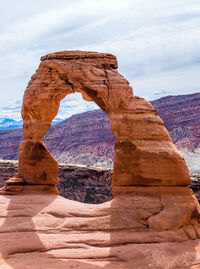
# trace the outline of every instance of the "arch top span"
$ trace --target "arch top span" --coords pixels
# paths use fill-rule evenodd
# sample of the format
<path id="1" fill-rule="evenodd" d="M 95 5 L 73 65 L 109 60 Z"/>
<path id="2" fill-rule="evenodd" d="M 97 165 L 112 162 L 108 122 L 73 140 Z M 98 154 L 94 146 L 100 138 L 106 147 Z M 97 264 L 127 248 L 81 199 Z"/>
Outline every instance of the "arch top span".
<path id="1" fill-rule="evenodd" d="M 36 72 L 31 79 L 24 94 L 22 112 L 22 116 L 24 121 L 23 136 L 26 138 L 42 138 L 46 133 L 50 127 L 52 120 L 57 114 L 60 102 L 69 93 L 80 92 L 85 100 L 89 101 L 93 101 L 104 111 L 108 114 L 114 113 L 117 111 L 124 111 L 130 108 L 130 97 L 133 97 L 132 89 L 129 85 L 128 81 L 116 71 L 118 66 L 116 57 L 111 54 L 93 52 L 71 51 L 65 51 L 49 54 L 40 58 L 41 62 Z"/>
<path id="2" fill-rule="evenodd" d="M 63 51 L 54 53 L 41 57 L 41 62 L 36 72 L 31 79 L 24 94 L 22 110 L 23 124 L 23 136 L 26 140 L 22 142 L 20 147 L 19 162 L 19 178 L 21 178 L 28 184 L 56 184 L 58 181 L 58 166 L 56 161 L 47 150 L 42 139 L 50 127 L 53 119 L 57 114 L 61 100 L 68 94 L 76 92 L 80 92 L 85 100 L 94 101 L 102 110 L 106 112 L 109 118 L 111 126 L 111 130 L 116 137 L 115 148 L 115 154 L 113 178 L 112 182 L 114 186 L 152 185 L 156 186 L 169 185 L 188 185 L 190 182 L 190 175 L 184 160 L 175 147 L 162 121 L 151 104 L 142 98 L 134 96 L 128 81 L 121 75 L 117 72 L 117 61 L 116 57 L 110 54 L 93 52 L 75 51 Z"/>
<path id="3" fill-rule="evenodd" d="M 81 51 L 75 50 L 77 51 L 64 51 L 52 53 L 46 55 L 41 57 L 40 60 L 42 61 L 56 59 L 69 60 L 82 59 L 86 60 L 85 59 L 96 61 L 95 60 L 102 64 L 103 65 L 111 66 L 112 68 L 117 69 L 118 67 L 117 59 L 116 56 L 113 55 L 108 53 L 102 53 L 86 51 Z"/>

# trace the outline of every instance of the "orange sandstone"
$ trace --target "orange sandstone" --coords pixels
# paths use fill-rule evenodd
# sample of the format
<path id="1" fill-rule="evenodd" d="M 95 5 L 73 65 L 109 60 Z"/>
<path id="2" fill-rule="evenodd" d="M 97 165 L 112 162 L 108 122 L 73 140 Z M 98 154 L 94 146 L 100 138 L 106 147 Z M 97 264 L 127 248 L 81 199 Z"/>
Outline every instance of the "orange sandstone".
<path id="1" fill-rule="evenodd" d="M 22 116 L 24 121 L 23 130 L 23 137 L 29 140 L 29 144 L 37 143 L 43 144 L 42 139 L 51 126 L 51 122 L 55 117 L 58 111 L 60 102 L 66 95 L 76 92 L 81 92 L 85 100 L 92 100 L 104 111 L 108 114 L 110 121 L 112 133 L 116 136 L 113 185 L 123 186 L 126 185 L 188 185 L 190 182 L 190 176 L 184 160 L 175 147 L 162 121 L 150 103 L 141 98 L 133 96 L 132 89 L 129 85 L 128 81 L 117 72 L 117 64 L 116 57 L 109 54 L 102 54 L 91 52 L 70 51 L 50 54 L 41 58 L 42 60 L 41 64 L 29 83 L 24 95 L 22 110 Z M 23 146 L 23 150 L 20 150 L 19 164 L 20 174 L 24 181 L 31 184 L 44 184 L 44 179 L 41 178 L 41 174 L 45 172 L 39 166 L 43 167 L 40 154 L 44 154 L 44 150 L 39 153 L 37 149 L 38 160 L 34 159 L 34 163 L 37 171 L 37 175 L 34 174 L 34 180 L 29 181 L 27 175 L 23 171 L 33 170 L 33 166 L 26 160 L 26 168 L 24 168 L 24 163 L 26 158 L 25 147 Z M 45 167 L 51 167 L 51 171 L 46 178 L 45 184 L 55 184 L 57 168 L 50 156 L 45 153 Z"/>
<path id="2" fill-rule="evenodd" d="M 0 268 L 4 269 L 75 268 L 85 269 L 102 268 L 159 269 L 200 268 L 200 244 L 199 205 L 191 190 L 186 187 L 190 182 L 190 175 L 184 160 L 174 145 L 162 121 L 150 103 L 141 98 L 133 96 L 132 90 L 127 80 L 118 73 L 116 57 L 110 54 L 102 54 L 94 52 L 66 51 L 47 55 L 41 58 L 41 63 L 38 69 L 31 79 L 25 92 L 22 106 L 23 128 L 23 135 L 25 139 L 20 146 L 19 163 L 19 171 L 13 178 L 7 181 L 7 185 L 1 189 L 0 204 L 1 227 L 0 232 Z M 83 204 L 58 197 L 55 185 L 58 181 L 58 166 L 56 161 L 47 150 L 42 139 L 49 129 L 58 111 L 60 102 L 66 95 L 79 91 L 85 100 L 93 101 L 109 116 L 112 132 L 116 136 L 114 170 L 112 183 L 114 199 L 109 202 L 98 205 Z"/>

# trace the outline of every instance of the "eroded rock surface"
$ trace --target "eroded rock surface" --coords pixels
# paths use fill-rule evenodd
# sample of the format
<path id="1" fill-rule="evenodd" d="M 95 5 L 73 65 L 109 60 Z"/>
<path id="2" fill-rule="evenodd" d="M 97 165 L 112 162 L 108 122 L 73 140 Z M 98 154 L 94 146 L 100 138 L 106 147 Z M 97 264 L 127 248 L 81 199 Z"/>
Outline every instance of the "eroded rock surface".
<path id="1" fill-rule="evenodd" d="M 24 95 L 22 111 L 23 123 L 23 135 L 25 139 L 20 146 L 19 163 L 19 172 L 7 181 L 7 185 L 1 189 L 0 205 L 1 209 L 1 257 L 0 262 L 3 268 L 66 268 L 173 268 L 194 268 L 200 265 L 199 248 L 200 244 L 199 205 L 192 191 L 186 187 L 191 182 L 189 172 L 184 160 L 174 145 L 162 121 L 150 103 L 139 97 L 134 97 L 128 82 L 117 71 L 117 62 L 115 56 L 108 54 L 102 54 L 91 52 L 70 51 L 55 53 L 42 57 L 40 66 L 29 83 Z M 109 202 L 98 205 L 85 205 L 58 197 L 55 185 L 58 180 L 58 166 L 56 161 L 47 150 L 42 139 L 50 127 L 53 119 L 57 114 L 60 102 L 68 93 L 81 92 L 84 99 L 89 101 L 93 100 L 109 117 L 112 132 L 116 136 L 114 168 L 112 180 L 114 198 Z M 7 242 L 8 234 L 11 241 Z"/>
<path id="2" fill-rule="evenodd" d="M 184 198 L 183 192 L 175 204 L 174 198 L 169 205 L 161 203 L 160 195 L 166 187 L 162 187 L 161 193 L 156 187 L 149 187 L 147 192 L 144 187 L 135 187 L 135 191 L 128 189 L 129 193 L 123 192 L 117 195 L 112 201 L 98 205 L 90 205 L 68 200 L 55 195 L 36 192 L 11 196 L 0 196 L 0 209 L 1 219 L 0 238 L 1 242 L 0 247 L 1 254 L 0 261 L 0 268 L 5 269 L 38 269 L 43 268 L 48 269 L 53 268 L 67 269 L 71 268 L 90 269 L 102 268 L 115 269 L 123 268 L 132 269 L 166 269 L 199 268 L 200 260 L 200 228 L 195 218 L 191 224 L 190 216 L 180 214 L 184 207 L 189 207 L 190 212 L 195 209 L 192 196 L 188 192 Z M 162 216 L 162 227 L 158 228 L 148 227 L 149 223 L 153 223 L 153 219 L 162 212 L 162 207 L 171 214 Z M 175 188 L 174 192 L 178 193 L 180 189 Z M 173 198 L 173 193 L 168 198 Z M 185 223 L 183 227 L 180 222 Z"/>
<path id="3" fill-rule="evenodd" d="M 113 184 L 118 186 L 129 185 L 150 185 L 188 185 L 190 182 L 190 176 L 184 160 L 175 147 L 162 121 L 150 103 L 141 98 L 133 96 L 132 89 L 129 85 L 128 81 L 117 72 L 117 63 L 115 55 L 76 51 L 74 52 L 61 52 L 48 55 L 41 58 L 42 62 L 29 83 L 24 95 L 22 110 L 22 115 L 24 123 L 23 128 L 23 136 L 27 141 L 22 143 L 19 159 L 19 175 L 26 183 L 39 184 L 55 184 L 56 176 L 52 177 L 47 172 L 42 169 L 48 169 L 41 166 L 41 157 L 43 163 L 46 163 L 45 167 L 51 166 L 51 174 L 58 174 L 57 166 L 51 164 L 53 161 L 47 152 L 44 157 L 44 150 L 37 156 L 38 160 L 30 161 L 22 161 L 30 154 L 29 147 L 22 146 L 31 143 L 33 148 L 38 147 L 38 143 L 43 144 L 42 139 L 51 126 L 51 122 L 58 112 L 60 101 L 68 94 L 75 92 L 81 92 L 84 100 L 93 100 L 103 111 L 107 113 L 110 120 L 112 133 L 116 136 Z M 37 167 L 37 175 L 34 173 L 34 180 L 27 178 L 25 171 L 31 171 L 33 167 Z M 41 181 L 41 177 L 46 178 Z"/>

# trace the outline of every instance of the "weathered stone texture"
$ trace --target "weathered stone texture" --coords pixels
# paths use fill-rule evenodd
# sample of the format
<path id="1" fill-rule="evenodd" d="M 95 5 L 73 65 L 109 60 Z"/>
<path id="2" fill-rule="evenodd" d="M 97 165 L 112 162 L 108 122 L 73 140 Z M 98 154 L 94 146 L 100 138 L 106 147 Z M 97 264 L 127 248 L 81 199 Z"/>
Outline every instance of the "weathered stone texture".
<path id="1" fill-rule="evenodd" d="M 190 182 L 190 176 L 184 160 L 175 147 L 162 121 L 150 103 L 141 98 L 133 96 L 132 90 L 127 80 L 119 74 L 115 68 L 117 68 L 116 57 L 109 54 L 103 54 L 87 52 L 76 52 L 61 52 L 48 55 L 41 58 L 42 62 L 29 83 L 24 95 L 22 111 L 22 115 L 24 122 L 23 137 L 32 141 L 32 143 L 41 143 L 41 140 L 49 129 L 52 121 L 58 111 L 60 101 L 68 94 L 75 92 L 81 92 L 85 100 L 94 100 L 98 106 L 108 114 L 110 120 L 112 133 L 116 136 L 113 185 L 142 185 L 164 185 L 188 185 Z M 44 171 L 41 171 L 35 178 L 35 183 L 23 177 L 27 183 L 36 184 L 40 184 L 40 177 Z M 19 156 L 20 175 L 23 173 L 23 158 Z M 49 176 L 46 180 L 46 184 L 55 184 L 54 180 Z M 51 173 L 56 179 L 57 167 L 51 169 Z M 32 166 L 27 164 L 26 171 L 31 170 Z M 24 154 L 22 150 L 19 154 Z M 54 161 L 49 159 L 49 163 Z M 41 180 L 41 185 L 45 182 Z"/>
<path id="2" fill-rule="evenodd" d="M 2 194 L 17 194 L 12 198 L 7 195 L 0 197 L 1 217 L 1 255 L 0 262 L 4 268 L 9 269 L 13 263 L 16 269 L 24 267 L 29 269 L 36 268 L 124 268 L 156 268 L 161 269 L 190 268 L 200 264 L 200 244 L 199 205 L 191 190 L 186 187 L 190 182 L 190 175 L 184 160 L 175 147 L 163 123 L 150 103 L 139 97 L 134 97 L 129 82 L 116 71 L 117 65 L 116 57 L 109 54 L 102 54 L 91 52 L 81 52 L 75 51 L 54 53 L 41 58 L 42 62 L 29 83 L 24 95 L 22 111 L 22 116 L 24 121 L 23 136 L 26 140 L 21 143 L 19 158 L 19 172 L 7 184 L 1 191 Z M 47 150 L 42 139 L 50 127 L 53 119 L 57 114 L 60 102 L 68 93 L 81 92 L 85 100 L 93 100 L 104 111 L 109 115 L 112 133 L 116 136 L 114 168 L 112 183 L 114 198 L 109 202 L 98 205 L 88 205 L 70 201 L 55 195 L 56 191 L 55 185 L 58 181 L 58 166 L 56 161 Z M 9 233 L 9 245 L 6 239 Z"/>
<path id="3" fill-rule="evenodd" d="M 147 228 L 147 223 L 151 216 L 158 214 L 161 209 L 159 194 L 151 195 L 152 189 L 158 187 L 150 187 L 149 191 L 144 190 L 144 188 L 136 187 L 135 189 L 136 193 L 122 194 L 113 199 L 112 201 L 95 206 L 68 200 L 56 195 L 47 194 L 38 191 L 34 193 L 31 189 L 29 193 L 24 191 L 24 195 L 4 196 L 0 196 L 0 211 L 1 217 L 0 238 L 1 242 L 0 247 L 0 268 L 5 269 L 38 269 L 42 268 L 49 269 L 69 269 L 73 268 L 80 269 L 95 269 L 99 268 L 114 269 L 187 269 L 196 267 L 199 268 L 200 262 L 200 228 L 198 223 L 194 219 L 193 223 L 174 229 L 170 229 L 166 227 L 162 229 Z M 162 223 L 169 221 L 163 218 Z M 170 224 L 177 226 L 174 221 Z M 177 210 L 173 209 L 175 215 Z"/>
<path id="4" fill-rule="evenodd" d="M 26 140 L 21 143 L 20 147 L 19 162 L 19 177 L 23 179 L 27 184 L 58 184 L 59 180 L 58 175 L 58 164 L 54 158 L 51 155 L 46 148 L 43 141 L 39 141 L 35 142 L 32 140 Z"/>

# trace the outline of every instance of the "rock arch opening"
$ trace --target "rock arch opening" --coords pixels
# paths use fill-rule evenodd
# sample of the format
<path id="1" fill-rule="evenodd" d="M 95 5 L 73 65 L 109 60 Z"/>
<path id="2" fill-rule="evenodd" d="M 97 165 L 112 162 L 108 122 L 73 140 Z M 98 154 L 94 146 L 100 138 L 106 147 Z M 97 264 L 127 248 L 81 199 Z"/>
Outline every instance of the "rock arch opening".
<path id="1" fill-rule="evenodd" d="M 94 102 L 90 102 L 83 100 L 80 93 L 73 93 L 64 98 L 61 102 L 57 118 L 66 118 L 58 124 L 52 126 L 44 138 L 45 143 L 47 148 L 54 157 L 60 163 L 99 167 L 109 168 L 113 168 L 114 150 L 114 144 L 115 138 L 110 129 L 110 123 L 106 113 L 101 110 Z"/>
<path id="2" fill-rule="evenodd" d="M 68 95 L 61 101 L 57 117 L 62 118 L 68 117 L 64 121 L 52 126 L 43 139 L 48 150 L 57 161 L 59 165 L 59 183 L 57 187 L 60 195 L 68 199 L 91 204 L 97 204 L 109 201 L 113 198 L 111 191 L 111 183 L 112 171 L 114 156 L 114 146 L 115 138 L 110 129 L 110 123 L 107 115 L 92 102 L 84 101 L 80 93 L 74 93 Z M 83 113 L 77 113 L 81 111 Z"/>

